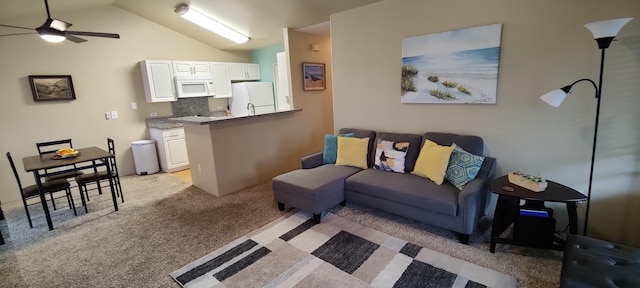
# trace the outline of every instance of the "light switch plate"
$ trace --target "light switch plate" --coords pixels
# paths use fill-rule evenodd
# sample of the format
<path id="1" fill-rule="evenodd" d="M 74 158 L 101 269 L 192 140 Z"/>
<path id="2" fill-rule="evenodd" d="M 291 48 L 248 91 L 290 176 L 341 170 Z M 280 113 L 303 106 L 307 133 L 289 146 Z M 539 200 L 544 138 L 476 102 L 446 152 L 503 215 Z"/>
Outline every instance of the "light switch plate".
<path id="1" fill-rule="evenodd" d="M 105 119 L 111 119 L 111 112 L 106 112 L 105 115 Z"/>
<path id="2" fill-rule="evenodd" d="M 136 110 L 137 108 L 137 103 L 135 102 L 131 102 L 131 108 L 132 110 Z"/>
<path id="3" fill-rule="evenodd" d="M 111 111 L 111 118 L 113 119 L 117 119 L 118 117 L 118 112 L 116 111 Z"/>

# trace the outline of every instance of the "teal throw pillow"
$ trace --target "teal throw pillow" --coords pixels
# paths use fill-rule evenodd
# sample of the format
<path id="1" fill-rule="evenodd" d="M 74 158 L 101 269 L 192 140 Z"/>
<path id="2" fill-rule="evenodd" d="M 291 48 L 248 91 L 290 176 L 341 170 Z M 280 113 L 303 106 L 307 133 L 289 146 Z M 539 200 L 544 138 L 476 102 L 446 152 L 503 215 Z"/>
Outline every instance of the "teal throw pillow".
<path id="1" fill-rule="evenodd" d="M 337 136 L 350 137 L 354 137 L 354 133 L 347 133 L 345 134 L 339 134 L 335 135 L 327 134 L 325 136 L 324 146 L 323 159 L 323 164 L 335 164 L 337 157 Z"/>
<path id="2" fill-rule="evenodd" d="M 484 161 L 485 157 L 471 154 L 455 144 L 451 144 L 454 148 L 451 154 L 445 176 L 448 181 L 460 190 L 462 190 L 465 185 L 476 177 Z"/>

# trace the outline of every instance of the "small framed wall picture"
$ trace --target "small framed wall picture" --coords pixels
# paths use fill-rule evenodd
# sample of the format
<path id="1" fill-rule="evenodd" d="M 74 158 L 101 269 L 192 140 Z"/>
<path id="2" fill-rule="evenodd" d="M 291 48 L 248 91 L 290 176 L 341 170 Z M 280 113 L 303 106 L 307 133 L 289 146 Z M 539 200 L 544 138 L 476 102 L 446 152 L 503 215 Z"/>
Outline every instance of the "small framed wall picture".
<path id="1" fill-rule="evenodd" d="M 28 77 L 34 101 L 36 102 L 43 101 L 70 101 L 76 99 L 71 76 L 69 75 L 29 75 Z"/>
<path id="2" fill-rule="evenodd" d="M 322 90 L 326 90 L 325 68 L 325 64 L 321 63 L 303 63 L 303 90 L 305 91 Z"/>

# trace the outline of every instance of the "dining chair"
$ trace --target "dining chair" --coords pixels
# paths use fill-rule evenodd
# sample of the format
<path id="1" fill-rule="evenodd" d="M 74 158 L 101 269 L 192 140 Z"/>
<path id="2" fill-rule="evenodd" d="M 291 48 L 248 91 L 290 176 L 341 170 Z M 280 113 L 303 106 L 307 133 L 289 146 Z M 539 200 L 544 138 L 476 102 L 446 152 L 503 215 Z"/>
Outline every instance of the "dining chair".
<path id="1" fill-rule="evenodd" d="M 28 207 L 29 206 L 37 203 L 28 204 L 27 199 L 38 198 L 39 200 L 39 191 L 36 184 L 25 187 L 23 187 L 10 152 L 6 152 L 6 156 L 9 161 L 18 185 L 22 198 L 23 203 L 28 220 L 30 228 L 33 228 Z M 47 181 L 42 183 L 42 188 L 45 193 L 49 193 L 51 198 L 51 202 L 55 203 L 53 195 L 54 192 L 65 191 L 70 208 L 74 210 L 74 215 L 78 215 L 74 204 L 69 182 L 65 179 L 57 179 L 55 180 Z M 53 204 L 54 208 L 55 204 Z"/>
<path id="2" fill-rule="evenodd" d="M 107 165 L 110 165 L 111 175 L 108 174 L 106 170 L 98 171 L 94 168 L 94 173 L 86 173 L 75 177 L 75 181 L 79 184 L 78 185 L 85 210 L 87 213 L 87 207 L 85 201 L 85 194 L 87 201 L 89 200 L 89 196 L 88 192 L 87 185 L 88 184 L 95 182 L 101 195 L 101 188 L 100 181 L 112 179 L 114 187 L 116 191 L 116 195 L 121 198 L 121 201 L 124 202 L 124 197 L 123 197 L 121 184 L 115 156 L 115 147 L 114 140 L 110 138 L 107 138 L 108 149 L 109 153 L 114 156 L 108 159 Z"/>

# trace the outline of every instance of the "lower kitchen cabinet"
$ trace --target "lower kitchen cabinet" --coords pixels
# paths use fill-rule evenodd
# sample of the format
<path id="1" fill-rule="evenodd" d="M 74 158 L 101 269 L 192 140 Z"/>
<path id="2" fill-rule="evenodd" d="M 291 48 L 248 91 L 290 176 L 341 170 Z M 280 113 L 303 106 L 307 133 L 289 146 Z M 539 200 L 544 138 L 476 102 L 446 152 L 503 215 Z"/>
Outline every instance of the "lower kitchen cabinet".
<path id="1" fill-rule="evenodd" d="M 164 129 L 150 128 L 150 137 L 157 142 L 159 161 L 162 171 L 167 172 L 173 172 L 188 169 L 189 167 L 189 161 L 184 133 L 184 129 L 180 128 Z"/>

